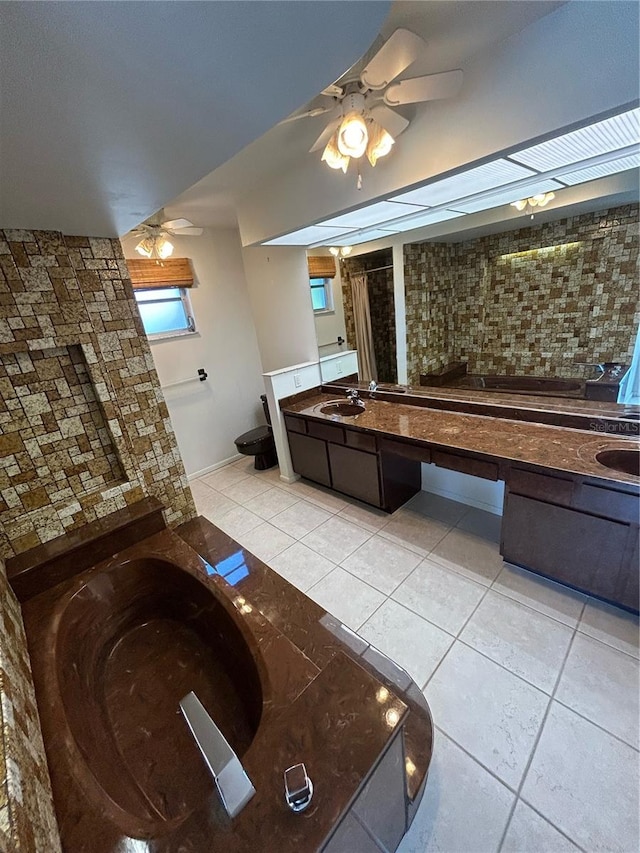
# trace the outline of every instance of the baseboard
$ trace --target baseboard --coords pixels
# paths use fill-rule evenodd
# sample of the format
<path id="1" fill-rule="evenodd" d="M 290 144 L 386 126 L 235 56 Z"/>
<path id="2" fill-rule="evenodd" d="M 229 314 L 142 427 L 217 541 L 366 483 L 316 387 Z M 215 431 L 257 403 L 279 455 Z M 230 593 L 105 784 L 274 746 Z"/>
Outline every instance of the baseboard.
<path id="1" fill-rule="evenodd" d="M 299 475 L 295 474 L 290 477 L 285 475 L 281 473 L 279 479 L 287 484 L 291 484 L 296 482 L 301 479 Z"/>
<path id="2" fill-rule="evenodd" d="M 428 464 L 422 464 L 421 490 L 502 516 L 504 495 L 504 483 L 500 481 L 489 481 L 477 477 Z"/>
<path id="3" fill-rule="evenodd" d="M 190 481 L 197 479 L 203 476 L 227 465 L 244 457 L 240 454 L 236 454 L 228 458 L 198 471 L 187 475 L 187 480 Z"/>

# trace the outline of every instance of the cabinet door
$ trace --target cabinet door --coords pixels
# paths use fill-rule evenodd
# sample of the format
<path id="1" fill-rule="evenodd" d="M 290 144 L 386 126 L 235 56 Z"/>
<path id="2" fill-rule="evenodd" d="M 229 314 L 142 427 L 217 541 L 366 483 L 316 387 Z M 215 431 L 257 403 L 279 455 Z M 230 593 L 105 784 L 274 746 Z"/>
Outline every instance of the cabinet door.
<path id="1" fill-rule="evenodd" d="M 637 602 L 626 601 L 629 596 L 626 574 L 628 570 L 624 560 L 629 534 L 628 525 L 518 495 L 507 494 L 503 519 L 501 553 L 506 560 L 561 581 L 582 590 L 627 606 L 637 607 Z"/>
<path id="2" fill-rule="evenodd" d="M 381 506 L 378 460 L 376 455 L 368 453 L 348 447 L 333 444 L 329 444 L 328 448 L 332 481 L 334 489 L 362 500 L 367 503 L 377 506 Z"/>
<path id="3" fill-rule="evenodd" d="M 327 453 L 327 446 L 325 441 L 294 432 L 288 432 L 288 439 L 294 471 L 304 477 L 327 486 L 331 486 Z"/>

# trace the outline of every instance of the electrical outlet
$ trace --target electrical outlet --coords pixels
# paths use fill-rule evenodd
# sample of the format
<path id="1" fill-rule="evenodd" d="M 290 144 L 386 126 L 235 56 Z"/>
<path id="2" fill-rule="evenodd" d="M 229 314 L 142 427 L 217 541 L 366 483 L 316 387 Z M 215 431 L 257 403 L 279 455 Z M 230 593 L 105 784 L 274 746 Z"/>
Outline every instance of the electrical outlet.
<path id="1" fill-rule="evenodd" d="M 301 379 L 300 375 L 296 372 L 294 375 L 294 383 L 295 387 L 301 387 L 302 382 Z"/>
<path id="2" fill-rule="evenodd" d="M 342 366 L 341 361 L 338 360 L 336 363 L 336 370 L 338 375 L 341 375 L 342 373 Z"/>

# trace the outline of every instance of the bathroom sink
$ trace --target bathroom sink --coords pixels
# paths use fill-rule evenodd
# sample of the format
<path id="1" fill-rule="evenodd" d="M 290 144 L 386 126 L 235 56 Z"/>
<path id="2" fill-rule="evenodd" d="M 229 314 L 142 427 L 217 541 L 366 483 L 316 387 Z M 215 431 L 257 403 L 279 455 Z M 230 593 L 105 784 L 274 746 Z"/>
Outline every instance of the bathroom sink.
<path id="1" fill-rule="evenodd" d="M 332 401 L 324 405 L 320 409 L 320 413 L 328 415 L 353 416 L 360 414 L 365 411 L 365 406 L 362 404 L 353 403 L 340 400 L 338 401 Z"/>
<path id="2" fill-rule="evenodd" d="M 599 451 L 596 455 L 596 460 L 601 464 L 610 469 L 623 473 L 635 476 L 640 476 L 640 451 L 633 449 L 615 449 Z"/>

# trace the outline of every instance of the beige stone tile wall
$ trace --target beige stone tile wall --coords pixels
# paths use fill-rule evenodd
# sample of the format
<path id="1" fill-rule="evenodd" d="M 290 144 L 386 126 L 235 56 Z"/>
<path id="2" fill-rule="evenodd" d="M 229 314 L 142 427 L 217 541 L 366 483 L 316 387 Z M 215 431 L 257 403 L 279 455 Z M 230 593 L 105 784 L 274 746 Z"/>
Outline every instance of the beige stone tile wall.
<path id="1" fill-rule="evenodd" d="M 11 557 L 152 494 L 164 504 L 166 521 L 173 526 L 197 515 L 148 344 L 144 334 L 119 241 L 66 236 L 53 232 L 0 230 L 0 558 Z M 0 851 L 56 853 L 60 849 L 20 610 L 0 560 Z"/>
<path id="2" fill-rule="evenodd" d="M 615 361 L 629 363 L 640 316 L 638 281 L 638 205 L 630 205 L 611 209 L 456 244 L 417 243 L 405 246 L 405 276 L 409 383 L 418 385 L 419 375 L 456 359 L 469 361 L 469 372 L 573 376 L 587 375 L 588 369 L 574 367 L 574 361 L 596 362 Z"/>

